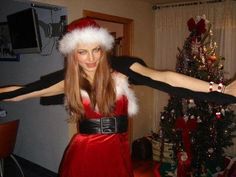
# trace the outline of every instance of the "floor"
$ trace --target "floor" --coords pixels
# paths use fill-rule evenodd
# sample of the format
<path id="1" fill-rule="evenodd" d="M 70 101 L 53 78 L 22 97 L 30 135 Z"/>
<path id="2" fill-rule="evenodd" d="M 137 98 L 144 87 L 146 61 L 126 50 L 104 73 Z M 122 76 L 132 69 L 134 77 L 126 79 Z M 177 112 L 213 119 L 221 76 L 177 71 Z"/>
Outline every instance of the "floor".
<path id="1" fill-rule="evenodd" d="M 24 172 L 25 177 L 57 177 L 59 176 L 55 173 L 45 169 L 24 159 L 17 157 L 16 157 L 22 168 Z M 154 177 L 153 171 L 154 165 L 153 161 L 149 161 L 151 160 L 147 161 L 135 161 L 133 162 L 134 172 L 134 176 L 137 177 Z M 21 177 L 19 169 L 17 167 L 12 160 L 13 159 L 8 158 L 4 161 L 5 165 L 5 173 L 4 177 Z"/>
<path id="2" fill-rule="evenodd" d="M 20 165 L 24 173 L 24 177 L 57 177 L 57 174 L 46 169 L 42 167 L 32 163 L 26 160 L 19 157 L 16 157 L 16 158 Z M 4 172 L 4 177 L 22 177 L 20 171 L 14 162 L 11 158 L 8 158 L 4 160 L 5 171 Z"/>

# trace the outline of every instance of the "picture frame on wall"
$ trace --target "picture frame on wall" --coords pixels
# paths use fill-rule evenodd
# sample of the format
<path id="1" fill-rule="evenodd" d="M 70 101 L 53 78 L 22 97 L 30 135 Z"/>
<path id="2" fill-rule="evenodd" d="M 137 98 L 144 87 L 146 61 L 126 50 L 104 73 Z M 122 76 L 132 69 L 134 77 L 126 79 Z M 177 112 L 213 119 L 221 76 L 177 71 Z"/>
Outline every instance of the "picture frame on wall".
<path id="1" fill-rule="evenodd" d="M 7 22 L 0 22 L 0 61 L 19 61 L 19 54 L 14 54 L 14 53 L 12 49 L 11 40 L 9 31 L 8 24 Z"/>

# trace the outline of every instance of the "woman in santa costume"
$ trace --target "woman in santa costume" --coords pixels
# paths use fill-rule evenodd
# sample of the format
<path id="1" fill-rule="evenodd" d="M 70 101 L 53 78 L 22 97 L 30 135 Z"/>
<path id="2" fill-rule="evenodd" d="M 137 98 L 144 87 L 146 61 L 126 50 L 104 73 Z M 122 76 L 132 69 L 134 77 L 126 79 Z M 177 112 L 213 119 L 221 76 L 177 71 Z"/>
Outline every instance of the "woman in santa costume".
<path id="1" fill-rule="evenodd" d="M 100 27 L 95 21 L 86 18 L 81 20 L 77 23 L 68 27 L 68 33 L 59 41 L 59 49 L 66 59 L 66 69 L 64 85 L 65 91 L 65 99 L 66 107 L 70 115 L 72 120 L 79 122 L 78 127 L 79 133 L 73 137 L 66 151 L 62 161 L 59 173 L 61 177 L 102 177 L 106 176 L 113 177 L 132 177 L 133 173 L 130 156 L 127 130 L 128 126 L 128 116 L 134 115 L 137 111 L 136 99 L 133 92 L 129 87 L 127 78 L 123 75 L 111 69 L 108 59 L 108 53 L 113 47 L 114 40 L 110 33 L 105 29 Z"/>

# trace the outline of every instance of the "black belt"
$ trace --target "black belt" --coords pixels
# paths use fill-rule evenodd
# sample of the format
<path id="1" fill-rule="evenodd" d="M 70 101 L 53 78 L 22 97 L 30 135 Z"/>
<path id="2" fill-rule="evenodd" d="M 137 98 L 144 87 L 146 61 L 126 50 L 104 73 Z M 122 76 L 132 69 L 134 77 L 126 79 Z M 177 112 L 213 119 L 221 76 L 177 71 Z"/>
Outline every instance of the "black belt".
<path id="1" fill-rule="evenodd" d="M 95 119 L 84 119 L 79 122 L 79 132 L 85 134 L 107 134 L 122 133 L 127 132 L 128 126 L 128 121 L 127 116 L 119 116 L 117 117 L 106 117 Z"/>

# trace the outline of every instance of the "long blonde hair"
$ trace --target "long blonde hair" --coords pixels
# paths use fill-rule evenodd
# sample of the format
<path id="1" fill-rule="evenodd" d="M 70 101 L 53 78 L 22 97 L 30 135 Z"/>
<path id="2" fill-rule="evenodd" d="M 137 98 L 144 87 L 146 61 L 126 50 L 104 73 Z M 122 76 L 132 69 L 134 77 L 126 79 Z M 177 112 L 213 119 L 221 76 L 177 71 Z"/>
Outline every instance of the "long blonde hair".
<path id="1" fill-rule="evenodd" d="M 114 108 L 116 96 L 114 82 L 112 78 L 110 65 L 107 58 L 107 54 L 102 48 L 102 55 L 94 76 L 93 82 L 92 84 L 86 79 L 86 75 L 82 68 L 79 66 L 78 61 L 75 57 L 75 52 L 73 52 L 67 56 L 66 61 L 65 91 L 67 107 L 72 119 L 77 121 L 84 117 L 85 114 L 80 91 L 81 89 L 86 90 L 90 98 L 92 108 L 95 109 L 95 105 L 98 108 L 99 112 L 105 116 L 111 116 Z"/>

